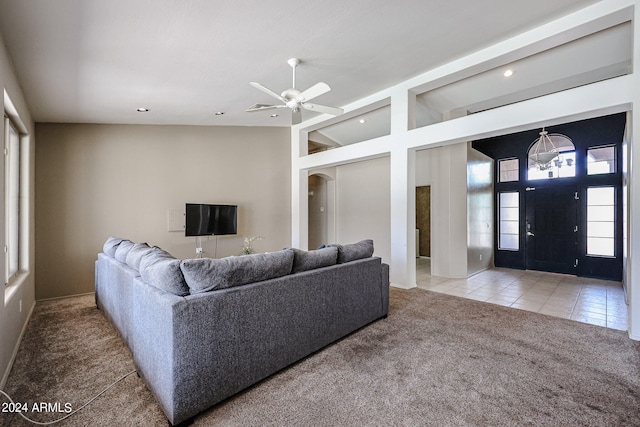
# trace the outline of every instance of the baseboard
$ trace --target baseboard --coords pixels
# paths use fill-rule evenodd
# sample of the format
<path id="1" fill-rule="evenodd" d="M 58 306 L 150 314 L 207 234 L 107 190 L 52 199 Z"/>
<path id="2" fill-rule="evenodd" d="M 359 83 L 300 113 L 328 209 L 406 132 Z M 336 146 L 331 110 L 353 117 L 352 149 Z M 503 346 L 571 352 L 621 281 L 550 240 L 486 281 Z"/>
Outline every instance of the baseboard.
<path id="1" fill-rule="evenodd" d="M 4 373 L 0 382 L 0 389 L 4 389 L 5 385 L 14 363 L 17 356 L 21 342 L 23 338 L 30 320 L 35 308 L 36 303 L 34 302 L 31 307 L 24 323 L 11 357 L 5 372 Z"/>
<path id="2" fill-rule="evenodd" d="M 91 295 L 95 294 L 95 292 L 88 292 L 86 293 L 76 294 L 57 297 L 46 298 L 42 299 L 38 299 L 37 302 L 45 301 L 49 301 L 63 299 L 69 298 L 76 297 Z"/>
<path id="3" fill-rule="evenodd" d="M 390 283 L 390 286 L 397 288 L 404 289 L 409 289 L 416 288 L 417 286 L 416 284 L 410 285 L 402 285 L 394 283 Z"/>

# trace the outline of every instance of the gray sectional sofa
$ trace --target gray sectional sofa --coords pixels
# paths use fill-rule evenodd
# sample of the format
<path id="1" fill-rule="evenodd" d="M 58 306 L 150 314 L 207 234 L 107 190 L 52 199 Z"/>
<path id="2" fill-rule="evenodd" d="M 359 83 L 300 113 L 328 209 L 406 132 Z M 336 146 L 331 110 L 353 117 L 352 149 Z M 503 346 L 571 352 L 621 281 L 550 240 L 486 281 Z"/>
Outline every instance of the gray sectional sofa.
<path id="1" fill-rule="evenodd" d="M 216 259 L 205 258 L 178 260 L 159 248 L 112 237 L 107 240 L 96 262 L 95 279 L 96 303 L 119 332 L 131 350 L 138 373 L 155 396 L 171 424 L 188 423 L 198 413 L 368 324 L 387 315 L 389 296 L 389 267 L 373 255 L 373 242 L 368 240 L 348 245 L 334 245 L 314 251 L 288 249 L 277 252 Z"/>

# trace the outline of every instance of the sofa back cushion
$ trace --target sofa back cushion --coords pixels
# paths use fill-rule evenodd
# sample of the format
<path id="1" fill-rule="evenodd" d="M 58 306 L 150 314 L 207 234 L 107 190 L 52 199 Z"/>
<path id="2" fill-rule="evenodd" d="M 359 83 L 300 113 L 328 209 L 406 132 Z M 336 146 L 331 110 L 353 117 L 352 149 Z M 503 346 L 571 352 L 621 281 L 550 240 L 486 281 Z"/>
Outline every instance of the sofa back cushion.
<path id="1" fill-rule="evenodd" d="M 148 284 L 165 291 L 180 296 L 184 296 L 189 294 L 189 289 L 186 284 L 180 268 L 180 261 L 172 256 L 167 252 L 157 247 L 153 247 L 141 257 L 139 267 L 140 277 Z"/>
<path id="2" fill-rule="evenodd" d="M 368 239 L 355 243 L 351 244 L 339 245 L 327 245 L 330 246 L 334 246 L 338 248 L 338 264 L 344 263 L 356 260 L 361 259 L 367 258 L 372 256 L 374 252 L 373 240 Z"/>
<path id="3" fill-rule="evenodd" d="M 292 268 L 294 255 L 293 250 L 282 250 L 277 252 L 260 254 L 253 254 L 241 256 L 235 256 L 219 259 L 201 258 L 184 260 L 179 264 L 191 294 L 195 294 L 257 282 L 284 276 L 290 273 Z"/>
<path id="4" fill-rule="evenodd" d="M 333 265 L 337 264 L 338 248 L 334 246 L 335 247 L 326 247 L 319 249 L 310 251 L 306 251 L 298 249 L 293 249 L 294 257 L 292 273 L 296 273 L 300 272 Z"/>
<path id="5" fill-rule="evenodd" d="M 114 257 L 119 261 L 125 264 L 127 255 L 132 247 L 134 246 L 134 243 L 129 240 L 126 240 L 126 239 L 121 241 L 121 242 L 117 247 L 115 251 L 115 255 Z"/>
<path id="6" fill-rule="evenodd" d="M 143 256 L 153 249 L 146 243 L 135 243 L 127 253 L 125 261 L 127 265 L 136 270 L 140 271 L 140 263 Z"/>
<path id="7" fill-rule="evenodd" d="M 105 242 L 103 246 L 103 253 L 104 253 L 113 258 L 115 257 L 115 253 L 118 247 L 123 240 L 122 238 L 114 237 L 109 237 Z"/>

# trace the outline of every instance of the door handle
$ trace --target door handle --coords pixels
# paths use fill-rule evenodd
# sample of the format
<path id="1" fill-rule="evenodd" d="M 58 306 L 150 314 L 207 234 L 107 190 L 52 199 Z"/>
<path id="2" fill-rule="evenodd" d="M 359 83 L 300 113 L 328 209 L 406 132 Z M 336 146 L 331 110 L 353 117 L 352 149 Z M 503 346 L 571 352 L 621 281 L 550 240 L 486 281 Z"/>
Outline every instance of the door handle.
<path id="1" fill-rule="evenodd" d="M 535 236 L 535 234 L 533 232 L 527 231 L 527 236 Z"/>

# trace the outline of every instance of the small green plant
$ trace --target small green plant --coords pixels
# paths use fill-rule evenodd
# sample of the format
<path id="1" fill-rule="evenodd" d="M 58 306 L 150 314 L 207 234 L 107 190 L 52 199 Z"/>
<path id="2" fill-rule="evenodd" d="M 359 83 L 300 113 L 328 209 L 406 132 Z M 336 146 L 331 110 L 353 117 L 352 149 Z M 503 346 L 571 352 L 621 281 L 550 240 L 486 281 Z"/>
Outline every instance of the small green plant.
<path id="1" fill-rule="evenodd" d="M 253 250 L 252 243 L 255 241 L 264 239 L 264 237 L 260 236 L 254 236 L 252 237 L 245 237 L 244 240 L 244 245 L 242 248 L 242 255 L 246 255 L 254 253 L 254 248 Z"/>

